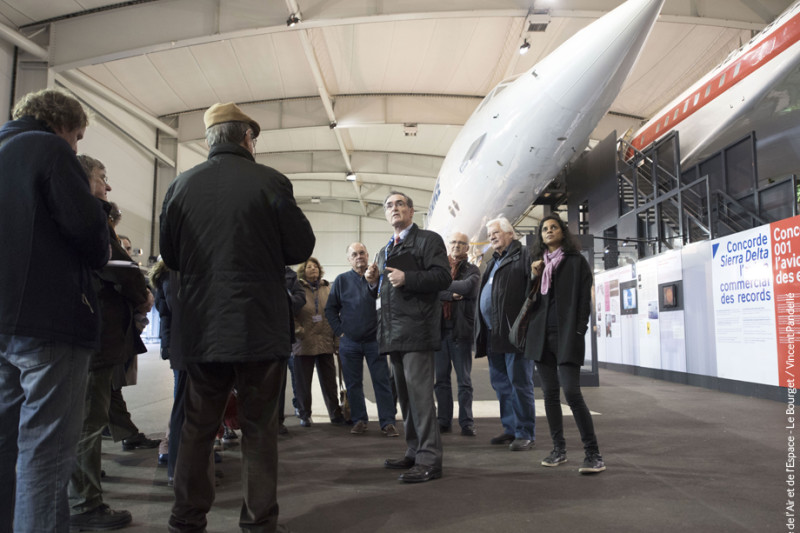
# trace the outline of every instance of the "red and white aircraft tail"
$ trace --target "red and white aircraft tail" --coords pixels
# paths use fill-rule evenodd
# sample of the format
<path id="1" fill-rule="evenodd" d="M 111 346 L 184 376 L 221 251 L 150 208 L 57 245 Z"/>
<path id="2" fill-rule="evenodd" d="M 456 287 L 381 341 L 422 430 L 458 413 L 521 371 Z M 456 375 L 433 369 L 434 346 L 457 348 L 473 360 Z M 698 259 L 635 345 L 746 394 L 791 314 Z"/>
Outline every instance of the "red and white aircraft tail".
<path id="1" fill-rule="evenodd" d="M 759 176 L 765 178 L 800 172 L 800 1 L 797 1 L 750 41 L 661 110 L 635 134 L 631 144 L 640 151 L 672 131 L 678 131 L 682 166 L 686 168 L 703 160 L 753 131 L 756 133 Z"/>

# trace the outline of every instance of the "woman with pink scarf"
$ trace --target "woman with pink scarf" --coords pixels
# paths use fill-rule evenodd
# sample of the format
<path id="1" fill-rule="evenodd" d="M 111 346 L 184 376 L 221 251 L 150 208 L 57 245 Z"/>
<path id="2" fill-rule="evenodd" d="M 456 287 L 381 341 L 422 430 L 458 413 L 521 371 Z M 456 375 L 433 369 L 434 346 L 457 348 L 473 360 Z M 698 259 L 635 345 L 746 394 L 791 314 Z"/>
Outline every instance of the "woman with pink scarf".
<path id="1" fill-rule="evenodd" d="M 585 458 L 579 470 L 581 474 L 600 473 L 606 468 L 599 450 L 590 411 L 586 405 L 580 387 L 580 369 L 584 362 L 585 338 L 591 311 L 592 271 L 587 261 L 578 251 L 577 245 L 567 226 L 556 213 L 542 219 L 537 240 L 542 257 L 532 263 L 532 277 L 541 276 L 540 296 L 532 311 L 527 335 L 525 356 L 535 361 L 541 381 L 546 413 L 554 448 L 541 464 L 548 467 L 556 467 L 567 461 L 559 389 L 563 389 L 565 398 L 572 411 L 584 446 Z"/>

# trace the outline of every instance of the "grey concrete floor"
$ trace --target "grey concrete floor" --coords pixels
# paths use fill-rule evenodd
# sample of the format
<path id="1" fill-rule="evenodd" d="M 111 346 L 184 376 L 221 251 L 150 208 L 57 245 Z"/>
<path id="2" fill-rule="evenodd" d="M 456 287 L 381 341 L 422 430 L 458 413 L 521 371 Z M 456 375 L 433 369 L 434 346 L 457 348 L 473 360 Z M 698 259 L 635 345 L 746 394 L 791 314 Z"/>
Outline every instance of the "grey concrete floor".
<path id="1" fill-rule="evenodd" d="M 576 473 L 582 459 L 581 444 L 573 421 L 565 416 L 569 463 L 557 468 L 543 468 L 539 462 L 551 451 L 543 406 L 537 401 L 537 444 L 530 452 L 511 452 L 487 441 L 502 430 L 485 360 L 477 360 L 473 369 L 478 437 L 462 437 L 456 432 L 444 435 L 444 478 L 421 485 L 408 485 L 397 482 L 398 472 L 381 468 L 384 458 L 403 456 L 403 439 L 383 437 L 375 422 L 364 436 L 351 435 L 348 428 L 328 425 L 320 395 L 314 395 L 315 426 L 301 429 L 296 418 L 286 412 L 290 436 L 280 438 L 279 501 L 282 521 L 296 533 L 363 532 L 495 532 L 499 531 L 596 532 L 739 532 L 787 531 L 787 405 L 604 370 L 600 370 L 601 387 L 584 389 L 585 400 L 594 413 L 596 429 L 608 471 L 591 477 Z M 166 483 L 166 468 L 156 466 L 156 450 L 122 451 L 120 444 L 106 440 L 103 446 L 104 487 L 106 504 L 131 511 L 134 523 L 125 531 L 140 532 L 165 531 L 173 493 Z M 172 374 L 154 346 L 139 359 L 139 385 L 123 390 L 135 423 L 151 437 L 163 437 L 172 401 Z M 236 532 L 240 505 L 240 455 L 236 447 L 223 451 L 222 478 L 209 519 L 208 532 Z M 370 385 L 365 385 L 368 398 L 372 398 Z"/>

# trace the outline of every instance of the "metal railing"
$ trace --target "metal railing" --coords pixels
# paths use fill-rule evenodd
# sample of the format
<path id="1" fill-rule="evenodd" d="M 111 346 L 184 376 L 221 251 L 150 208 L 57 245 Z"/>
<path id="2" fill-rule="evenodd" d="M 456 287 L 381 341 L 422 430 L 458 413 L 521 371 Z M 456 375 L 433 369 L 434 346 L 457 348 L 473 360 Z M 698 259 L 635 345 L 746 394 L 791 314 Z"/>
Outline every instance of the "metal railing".
<path id="1" fill-rule="evenodd" d="M 743 205 L 737 200 L 723 191 L 717 190 L 712 193 L 712 207 L 715 211 L 717 223 L 727 226 L 731 231 L 724 234 L 735 233 L 769 223 L 767 221 Z M 714 236 L 722 234 L 722 231 L 716 231 Z"/>
<path id="2" fill-rule="evenodd" d="M 708 183 L 707 178 L 702 178 L 681 186 L 679 177 L 648 155 L 638 150 L 624 140 L 620 140 L 617 147 L 621 169 L 618 173 L 619 178 L 620 212 L 624 214 L 633 211 L 649 227 L 655 224 L 657 232 L 656 238 L 662 247 L 673 249 L 676 236 L 683 244 L 709 238 L 712 234 L 710 214 Z M 662 223 L 666 224 L 669 231 L 661 227 Z"/>

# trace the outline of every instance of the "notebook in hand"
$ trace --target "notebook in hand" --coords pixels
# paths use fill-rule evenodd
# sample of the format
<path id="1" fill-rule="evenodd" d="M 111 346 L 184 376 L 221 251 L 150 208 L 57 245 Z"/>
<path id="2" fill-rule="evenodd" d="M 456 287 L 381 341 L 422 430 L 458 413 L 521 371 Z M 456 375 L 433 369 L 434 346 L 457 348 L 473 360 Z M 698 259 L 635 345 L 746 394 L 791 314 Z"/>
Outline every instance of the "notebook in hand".
<path id="1" fill-rule="evenodd" d="M 390 267 L 404 272 L 409 271 L 414 271 L 419 270 L 416 261 L 411 253 L 407 252 L 403 253 L 402 252 L 398 254 L 389 256 L 385 263 L 384 267 Z"/>

